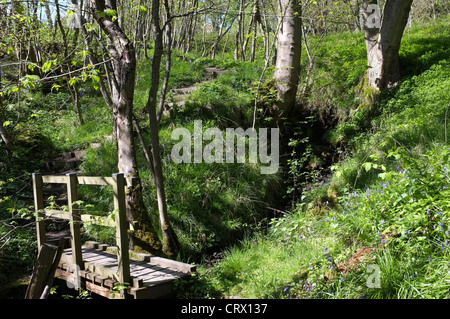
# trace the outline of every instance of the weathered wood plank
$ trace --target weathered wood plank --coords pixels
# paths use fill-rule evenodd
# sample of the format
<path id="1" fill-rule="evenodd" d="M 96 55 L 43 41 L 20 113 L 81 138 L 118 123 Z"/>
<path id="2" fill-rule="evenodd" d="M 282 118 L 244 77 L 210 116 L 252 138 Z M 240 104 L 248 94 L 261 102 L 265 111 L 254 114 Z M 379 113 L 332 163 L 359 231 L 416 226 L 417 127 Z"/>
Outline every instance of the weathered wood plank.
<path id="1" fill-rule="evenodd" d="M 116 243 L 118 247 L 117 252 L 117 257 L 119 272 L 119 281 L 122 283 L 131 283 L 130 269 L 129 250 L 128 227 L 128 223 L 126 214 L 125 191 L 125 181 L 124 174 L 114 174 L 113 178 L 115 182 L 113 185 L 114 201 L 114 206 L 116 213 L 115 219 L 117 224 L 116 227 Z"/>
<path id="2" fill-rule="evenodd" d="M 160 257 L 152 256 L 149 259 L 149 263 L 152 264 L 157 265 L 162 267 L 176 270 L 181 272 L 188 273 L 192 273 L 196 271 L 196 266 L 164 258 Z"/>
<path id="3" fill-rule="evenodd" d="M 40 250 L 39 254 L 37 258 L 29 285 L 26 292 L 25 299 L 37 299 L 46 298 L 46 287 L 51 285 L 52 280 L 55 274 L 57 268 L 56 266 L 59 262 L 61 256 L 62 248 L 47 244 L 44 244 Z"/>
<path id="4" fill-rule="evenodd" d="M 43 182 L 43 183 L 54 184 L 66 184 L 67 182 L 67 177 L 65 176 L 52 176 L 46 175 L 48 176 L 42 176 Z"/>
<path id="5" fill-rule="evenodd" d="M 45 215 L 43 211 L 44 210 L 43 189 L 43 179 L 42 175 L 38 174 L 32 174 L 33 185 L 34 201 L 36 217 L 36 226 L 37 240 L 38 250 L 40 251 L 41 248 L 46 241 L 46 222 L 44 218 Z"/>
<path id="6" fill-rule="evenodd" d="M 101 296 L 105 297 L 109 299 L 123 299 L 123 295 L 122 297 L 119 293 L 112 291 L 110 289 L 103 287 L 91 282 L 87 281 L 86 283 L 86 287 L 88 290 L 93 292 Z"/>
<path id="7" fill-rule="evenodd" d="M 70 220 L 70 216 L 68 211 L 59 210 L 51 209 L 45 209 L 45 217 L 61 219 L 66 220 Z"/>
<path id="8" fill-rule="evenodd" d="M 178 270 L 149 263 L 148 259 L 144 261 L 138 261 L 130 260 L 130 275 L 132 287 L 127 292 L 137 299 L 144 298 L 156 298 L 166 295 L 171 292 L 171 288 L 174 280 L 188 276 L 191 274 Z M 90 290 L 96 293 L 100 292 L 103 296 L 110 297 L 111 290 L 114 288 L 114 283 L 119 282 L 118 278 L 118 267 L 116 255 L 104 251 L 105 245 L 95 242 L 89 242 L 89 247 L 83 247 L 83 253 L 84 263 L 86 271 L 81 271 L 80 275 L 91 283 Z M 60 264 L 66 260 L 71 260 L 72 254 L 70 249 L 66 249 L 61 260 Z M 189 268 L 194 266 L 184 264 Z M 125 291 L 121 296 L 125 298 Z M 152 259 L 157 257 L 150 256 Z"/>
<path id="9" fill-rule="evenodd" d="M 108 227 L 116 227 L 116 222 L 111 218 L 103 216 L 99 216 L 86 214 L 84 214 L 80 216 L 81 220 L 81 222 L 86 223 Z M 60 219 L 67 220 L 71 220 L 70 212 L 68 211 L 49 209 L 45 209 L 45 216 L 47 217 Z"/>
<path id="10" fill-rule="evenodd" d="M 109 186 L 113 186 L 115 182 L 113 177 L 86 176 L 77 176 L 77 178 L 78 184 L 83 185 L 88 185 Z M 47 184 L 66 184 L 67 182 L 67 176 L 49 175 L 43 175 L 42 178 L 43 182 Z"/>
<path id="11" fill-rule="evenodd" d="M 78 183 L 82 185 L 90 185 L 109 186 L 113 186 L 115 182 L 114 178 L 112 177 L 102 177 L 84 176 L 78 176 Z"/>
<path id="12" fill-rule="evenodd" d="M 113 178 L 111 177 L 106 177 L 84 176 L 77 176 L 77 178 L 78 184 L 83 185 L 90 185 L 109 186 L 113 186 L 115 182 Z M 66 184 L 67 180 L 67 176 L 60 176 L 44 175 L 46 176 L 42 176 L 43 180 L 44 183 L 55 184 Z"/>
<path id="13" fill-rule="evenodd" d="M 154 299 L 163 297 L 167 296 L 171 294 L 173 290 L 173 281 L 169 281 L 171 282 L 165 282 L 158 285 L 154 287 L 136 288 L 132 287 L 129 291 L 129 293 L 134 296 L 135 299 Z"/>
<path id="14" fill-rule="evenodd" d="M 73 263 L 77 265 L 82 269 L 84 268 L 82 256 L 81 237 L 81 218 L 78 209 L 78 205 L 74 203 L 78 200 L 78 194 L 77 187 L 78 183 L 76 174 L 67 174 L 67 186 L 68 202 L 70 218 L 71 242 L 72 251 L 73 257 Z"/>

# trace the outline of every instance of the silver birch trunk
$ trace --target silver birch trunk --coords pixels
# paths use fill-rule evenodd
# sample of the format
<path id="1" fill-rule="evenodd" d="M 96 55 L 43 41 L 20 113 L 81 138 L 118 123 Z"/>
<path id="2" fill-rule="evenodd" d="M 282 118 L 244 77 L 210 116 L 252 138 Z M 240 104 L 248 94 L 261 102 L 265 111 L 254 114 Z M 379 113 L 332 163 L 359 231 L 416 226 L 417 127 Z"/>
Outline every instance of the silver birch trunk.
<path id="1" fill-rule="evenodd" d="M 370 11 L 370 5 L 375 5 L 376 1 L 365 0 L 363 6 L 363 16 L 365 24 L 364 27 L 369 68 L 367 73 L 368 85 L 378 90 L 381 90 L 395 86 L 401 79 L 399 60 L 399 51 L 403 34 L 407 23 L 413 0 L 387 0 L 384 8 L 383 17 L 379 17 L 375 11 Z"/>
<path id="2" fill-rule="evenodd" d="M 281 15 L 280 28 L 278 32 L 277 49 L 277 56 L 274 77 L 276 82 L 278 93 L 278 100 L 276 112 L 278 113 L 278 117 L 287 117 L 294 107 L 296 103 L 296 97 L 298 89 L 298 85 L 300 74 L 301 61 L 302 27 L 302 22 L 301 15 L 302 7 L 298 0 L 282 0 L 279 2 Z"/>

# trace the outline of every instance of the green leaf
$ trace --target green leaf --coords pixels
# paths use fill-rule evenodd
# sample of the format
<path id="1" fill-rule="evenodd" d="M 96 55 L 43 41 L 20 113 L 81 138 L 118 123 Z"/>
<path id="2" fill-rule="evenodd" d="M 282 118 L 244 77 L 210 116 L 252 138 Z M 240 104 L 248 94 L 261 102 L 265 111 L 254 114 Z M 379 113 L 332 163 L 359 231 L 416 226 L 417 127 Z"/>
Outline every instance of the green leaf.
<path id="1" fill-rule="evenodd" d="M 44 63 L 42 67 L 42 72 L 46 73 L 49 72 L 53 64 L 51 61 L 48 61 Z"/>
<path id="2" fill-rule="evenodd" d="M 370 171 L 372 167 L 372 163 L 368 162 L 367 162 L 362 165 L 366 171 L 366 172 Z"/>

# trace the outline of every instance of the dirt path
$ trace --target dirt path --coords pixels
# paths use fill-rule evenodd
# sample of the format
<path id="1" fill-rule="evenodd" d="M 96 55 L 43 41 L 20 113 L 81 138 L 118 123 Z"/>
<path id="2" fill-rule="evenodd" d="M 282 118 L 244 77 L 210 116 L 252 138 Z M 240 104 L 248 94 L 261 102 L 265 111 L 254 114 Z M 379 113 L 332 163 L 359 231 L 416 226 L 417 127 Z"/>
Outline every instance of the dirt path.
<path id="1" fill-rule="evenodd" d="M 167 116 L 170 114 L 170 109 L 172 109 L 175 105 L 179 107 L 183 107 L 185 105 L 186 101 L 190 94 L 200 86 L 213 80 L 217 77 L 231 71 L 219 69 L 214 67 L 205 67 L 206 76 L 206 80 L 200 82 L 186 87 L 174 89 L 170 91 L 174 94 L 174 95 L 170 102 L 166 102 L 165 106 L 164 115 Z"/>
<path id="2" fill-rule="evenodd" d="M 44 174 L 59 175 L 63 175 L 71 173 L 80 173 L 80 165 L 87 150 L 76 150 L 62 153 L 58 158 L 52 160 L 47 163 L 47 172 Z M 200 86 L 213 80 L 219 76 L 231 71 L 219 69 L 215 67 L 205 67 L 206 79 L 196 84 L 181 88 L 170 90 L 174 95 L 170 102 L 166 104 L 166 110 L 163 115 L 168 115 L 171 108 L 175 105 L 179 107 L 184 106 L 189 95 Z M 96 148 L 101 147 L 101 143 L 92 143 L 87 147 Z M 106 136 L 105 139 L 112 139 L 112 136 Z"/>

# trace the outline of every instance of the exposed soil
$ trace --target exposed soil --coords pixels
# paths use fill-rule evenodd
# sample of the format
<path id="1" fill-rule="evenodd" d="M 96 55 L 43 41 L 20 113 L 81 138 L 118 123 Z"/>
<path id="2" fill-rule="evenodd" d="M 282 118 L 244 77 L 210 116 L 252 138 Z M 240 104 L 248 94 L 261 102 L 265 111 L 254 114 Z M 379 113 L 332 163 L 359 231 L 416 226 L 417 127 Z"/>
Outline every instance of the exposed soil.
<path id="1" fill-rule="evenodd" d="M 188 87 L 179 88 L 171 90 L 174 95 L 170 102 L 166 102 L 164 114 L 166 116 L 170 114 L 170 109 L 175 106 L 182 107 L 184 106 L 189 95 L 201 85 L 209 82 L 213 80 L 217 77 L 231 71 L 227 70 L 224 70 L 213 67 L 205 67 L 206 76 L 205 74 L 205 80 L 194 85 L 186 86 Z"/>

